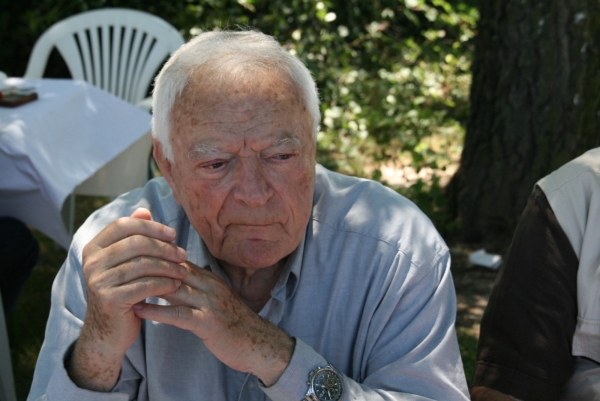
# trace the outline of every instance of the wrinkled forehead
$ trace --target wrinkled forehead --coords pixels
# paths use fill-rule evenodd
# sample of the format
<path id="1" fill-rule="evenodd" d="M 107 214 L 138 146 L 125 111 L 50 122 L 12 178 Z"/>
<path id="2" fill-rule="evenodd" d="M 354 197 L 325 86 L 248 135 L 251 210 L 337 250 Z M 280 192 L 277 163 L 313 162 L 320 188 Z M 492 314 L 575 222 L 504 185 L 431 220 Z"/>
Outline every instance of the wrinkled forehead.
<path id="1" fill-rule="evenodd" d="M 286 73 L 263 65 L 249 65 L 245 64 L 229 67 L 204 67 L 197 70 L 190 78 L 186 86 L 176 99 L 171 115 L 171 123 L 176 125 L 191 118 L 197 118 L 204 111 L 208 112 L 215 107 L 237 109 L 241 106 L 250 108 L 261 106 L 260 102 L 270 102 L 274 104 L 280 104 L 282 109 L 290 107 L 296 107 L 300 110 L 307 110 L 299 88 Z M 252 102 L 247 101 L 252 98 Z"/>

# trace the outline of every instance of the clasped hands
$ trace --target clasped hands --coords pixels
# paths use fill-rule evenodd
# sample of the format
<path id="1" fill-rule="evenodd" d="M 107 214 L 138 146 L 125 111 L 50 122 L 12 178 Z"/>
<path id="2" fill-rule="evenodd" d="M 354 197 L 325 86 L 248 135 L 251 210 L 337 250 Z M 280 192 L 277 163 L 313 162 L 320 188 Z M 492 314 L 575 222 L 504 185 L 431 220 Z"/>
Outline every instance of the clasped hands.
<path id="1" fill-rule="evenodd" d="M 125 353 L 139 335 L 142 319 L 147 319 L 189 330 L 202 339 L 205 345 L 219 360 L 235 370 L 253 373 L 268 386 L 274 384 L 285 369 L 293 353 L 294 341 L 280 329 L 260 317 L 244 304 L 234 292 L 220 277 L 186 260 L 187 252 L 173 243 L 177 232 L 171 228 L 152 220 L 149 210 L 140 208 L 129 217 L 119 219 L 106 227 L 83 250 L 83 269 L 87 293 L 87 312 L 80 336 L 67 363 L 67 370 L 74 383 L 80 387 L 98 391 L 110 391 L 117 382 Z M 159 297 L 168 301 L 171 305 L 156 305 L 143 302 L 150 297 Z"/>

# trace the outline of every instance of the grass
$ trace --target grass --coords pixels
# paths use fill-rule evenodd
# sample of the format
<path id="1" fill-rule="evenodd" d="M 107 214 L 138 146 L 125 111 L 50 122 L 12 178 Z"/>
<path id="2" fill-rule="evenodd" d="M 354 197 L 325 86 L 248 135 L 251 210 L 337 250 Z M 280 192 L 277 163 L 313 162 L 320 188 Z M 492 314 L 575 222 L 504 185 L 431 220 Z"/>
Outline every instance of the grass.
<path id="1" fill-rule="evenodd" d="M 26 284 L 13 312 L 7 318 L 7 322 L 18 401 L 26 400 L 31 384 L 38 354 L 43 342 L 46 322 L 49 314 L 51 285 L 55 276 L 66 257 L 66 251 L 57 246 L 52 240 L 38 232 L 33 231 L 40 244 L 40 256 L 37 264 Z M 477 338 L 468 328 L 457 327 L 458 342 L 468 383 L 473 375 L 476 359 Z M 95 210 L 108 202 L 108 198 L 77 196 L 76 201 L 76 212 L 75 227 L 78 227 Z"/>
<path id="2" fill-rule="evenodd" d="M 460 352 L 467 381 L 468 386 L 470 387 L 476 364 L 476 360 L 478 339 L 468 328 L 462 327 L 457 327 L 457 334 Z"/>
<path id="3" fill-rule="evenodd" d="M 45 328 L 50 309 L 50 296 L 52 283 L 58 271 L 66 258 L 67 252 L 58 246 L 54 241 L 37 231 L 33 230 L 34 235 L 40 244 L 40 254 L 37 264 L 25 285 L 12 313 L 7 318 L 7 326 L 11 348 L 11 355 L 18 401 L 26 400 L 31 384 L 38 354 L 44 339 Z M 79 227 L 92 212 L 107 203 L 110 199 L 103 197 L 95 197 L 77 196 L 76 201 L 75 228 Z"/>
<path id="4" fill-rule="evenodd" d="M 43 341 L 45 326 L 50 307 L 50 292 L 53 279 L 66 255 L 65 251 L 57 248 L 51 240 L 36 233 L 36 236 L 40 242 L 40 259 L 25 286 L 14 311 L 8 316 L 7 321 L 15 381 L 19 400 L 25 400 L 30 386 L 33 372 L 38 353 Z"/>

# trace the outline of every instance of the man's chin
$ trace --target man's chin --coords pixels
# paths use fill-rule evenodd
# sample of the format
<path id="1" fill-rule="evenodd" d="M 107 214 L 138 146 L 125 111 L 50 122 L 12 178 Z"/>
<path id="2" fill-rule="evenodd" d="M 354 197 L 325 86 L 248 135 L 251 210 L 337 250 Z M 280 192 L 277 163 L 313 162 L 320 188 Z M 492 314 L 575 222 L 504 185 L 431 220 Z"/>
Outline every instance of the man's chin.
<path id="1" fill-rule="evenodd" d="M 238 243 L 236 249 L 226 253 L 224 260 L 233 265 L 244 268 L 255 269 L 271 267 L 277 264 L 294 250 L 287 252 L 282 250 L 281 244 L 277 242 L 253 239 L 254 240 L 246 240 Z M 235 254 L 235 258 L 230 256 Z"/>
<path id="2" fill-rule="evenodd" d="M 243 268 L 252 269 L 268 268 L 277 265 L 285 256 L 280 257 L 282 258 L 265 258 L 264 255 L 242 255 L 238 260 L 239 264 L 238 266 Z"/>

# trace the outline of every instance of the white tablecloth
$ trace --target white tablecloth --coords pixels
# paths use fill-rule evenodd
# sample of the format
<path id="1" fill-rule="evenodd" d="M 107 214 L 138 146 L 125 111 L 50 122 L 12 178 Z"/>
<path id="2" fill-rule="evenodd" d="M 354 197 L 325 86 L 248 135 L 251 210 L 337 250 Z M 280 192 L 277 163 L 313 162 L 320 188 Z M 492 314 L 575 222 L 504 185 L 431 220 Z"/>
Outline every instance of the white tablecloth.
<path id="1" fill-rule="evenodd" d="M 109 162 L 143 138 L 149 136 L 151 118 L 148 113 L 102 90 L 81 81 L 59 79 L 23 80 L 12 78 L 7 83 L 14 84 L 18 83 L 35 87 L 39 100 L 14 108 L 0 108 L 0 216 L 13 216 L 38 229 L 66 248 L 72 240 L 64 225 L 61 213 L 64 201 L 75 188 L 96 173 Z M 128 171 L 122 171 L 124 177 Z"/>

